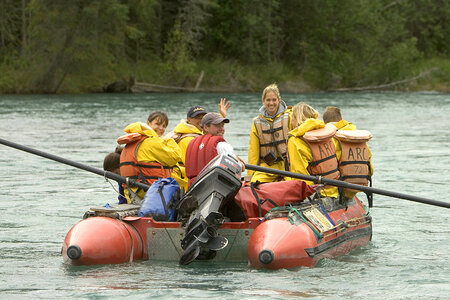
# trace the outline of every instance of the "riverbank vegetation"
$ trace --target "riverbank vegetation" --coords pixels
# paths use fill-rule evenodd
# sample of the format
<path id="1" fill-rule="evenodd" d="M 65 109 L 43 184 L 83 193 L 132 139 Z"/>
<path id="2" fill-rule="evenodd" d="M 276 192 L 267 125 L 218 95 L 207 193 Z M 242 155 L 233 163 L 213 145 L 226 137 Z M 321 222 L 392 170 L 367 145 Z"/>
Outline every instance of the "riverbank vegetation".
<path id="1" fill-rule="evenodd" d="M 315 0 L 146 0 L 80 0 L 66 1 L 44 0 L 4 0 L 0 5 L 0 93 L 76 93 L 99 92 L 107 84 L 121 79 L 128 87 L 137 81 L 207 91 L 259 91 L 270 82 L 278 82 L 283 92 L 294 92 L 384 89 L 406 91 L 431 90 L 448 92 L 450 73 L 450 2 L 445 0 L 426 1 L 376 0 L 349 0 L 337 1 Z"/>

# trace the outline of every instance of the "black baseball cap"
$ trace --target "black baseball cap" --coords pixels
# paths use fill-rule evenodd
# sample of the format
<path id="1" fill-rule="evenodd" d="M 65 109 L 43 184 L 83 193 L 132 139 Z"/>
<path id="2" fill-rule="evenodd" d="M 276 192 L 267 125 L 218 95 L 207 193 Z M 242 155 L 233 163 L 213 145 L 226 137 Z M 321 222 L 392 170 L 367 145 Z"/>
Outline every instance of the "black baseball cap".
<path id="1" fill-rule="evenodd" d="M 187 114 L 187 118 L 193 118 L 200 114 L 206 114 L 207 112 L 202 106 L 196 105 L 197 106 L 192 106 L 189 110 Z"/>

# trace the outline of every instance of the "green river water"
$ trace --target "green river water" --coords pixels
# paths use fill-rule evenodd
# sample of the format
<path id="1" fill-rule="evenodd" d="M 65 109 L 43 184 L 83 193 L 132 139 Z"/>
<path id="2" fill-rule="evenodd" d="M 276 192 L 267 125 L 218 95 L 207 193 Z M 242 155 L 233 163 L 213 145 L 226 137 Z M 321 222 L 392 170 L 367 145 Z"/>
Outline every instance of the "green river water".
<path id="1" fill-rule="evenodd" d="M 134 299 L 291 299 L 303 298 L 324 299 L 450 299 L 450 210 L 400 199 L 374 195 L 373 220 L 373 238 L 369 245 L 337 259 L 323 259 L 316 267 L 273 271 L 255 270 L 242 263 L 195 262 L 187 266 L 180 266 L 175 262 L 160 262 L 140 261 L 126 264 L 82 267 L 64 265 L 60 251 L 65 235 L 90 207 L 116 202 L 116 196 L 109 183 L 100 176 L 8 147 L 0 144 L 0 212 L 0 298 L 93 299 L 128 297 Z M 104 156 L 115 148 L 117 137 L 123 134 L 123 128 L 131 122 L 144 121 L 152 110 L 164 110 L 170 117 L 168 130 L 172 130 L 193 104 L 203 104 L 208 111 L 216 111 L 220 96 L 233 102 L 229 112 L 231 123 L 226 125 L 225 137 L 234 147 L 239 156 L 246 161 L 251 123 L 261 105 L 260 94 L 94 94 L 90 95 L 0 95 L 0 138 L 24 145 L 101 169 Z M 289 106 L 304 100 L 322 113 L 327 105 L 340 106 L 344 119 L 356 124 L 358 128 L 370 130 L 374 137 L 369 143 L 373 157 L 374 172 L 373 187 L 449 202 L 450 178 L 450 95 L 435 93 L 367 93 L 339 94 L 320 93 L 316 94 L 281 94 Z"/>

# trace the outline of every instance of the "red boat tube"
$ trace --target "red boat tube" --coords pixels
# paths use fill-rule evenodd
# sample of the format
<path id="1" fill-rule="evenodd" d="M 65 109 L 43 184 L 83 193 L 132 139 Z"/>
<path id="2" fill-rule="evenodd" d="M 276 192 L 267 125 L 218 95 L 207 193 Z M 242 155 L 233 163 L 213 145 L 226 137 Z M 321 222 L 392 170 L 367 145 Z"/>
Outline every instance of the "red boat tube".
<path id="1" fill-rule="evenodd" d="M 292 222 L 292 218 L 282 217 L 271 219 L 264 222 L 255 229 L 249 240 L 248 249 L 248 258 L 251 266 L 259 269 L 264 268 L 271 269 L 292 268 L 302 266 L 313 267 L 321 258 L 331 258 L 346 254 L 355 248 L 367 245 L 371 238 L 372 233 L 371 218 L 365 211 L 363 206 L 356 197 L 352 205 L 347 208 L 343 208 L 324 214 L 333 221 L 333 227 L 330 229 L 321 233 L 318 229 L 304 218 L 299 217 L 300 222 Z"/>
<path id="2" fill-rule="evenodd" d="M 66 236 L 62 248 L 62 254 L 65 262 L 75 265 L 115 264 L 127 262 L 143 258 L 143 242 L 141 237 L 134 227 L 124 222 L 114 219 L 106 217 L 91 217 L 83 220 L 73 226 Z"/>

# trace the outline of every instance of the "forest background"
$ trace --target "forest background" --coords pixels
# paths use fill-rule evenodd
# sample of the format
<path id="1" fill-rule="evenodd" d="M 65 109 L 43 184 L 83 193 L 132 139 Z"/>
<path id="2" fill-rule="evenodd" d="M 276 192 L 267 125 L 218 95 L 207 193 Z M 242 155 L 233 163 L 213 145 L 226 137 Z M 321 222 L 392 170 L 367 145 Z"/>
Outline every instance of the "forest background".
<path id="1" fill-rule="evenodd" d="M 190 88 L 200 85 L 199 91 L 219 91 L 232 92 L 261 91 L 268 83 L 277 82 L 283 92 L 297 92 L 351 90 L 378 88 L 406 91 L 430 90 L 449 92 L 450 64 L 449 54 L 450 40 L 450 0 L 234 0 L 103 0 L 0 0 L 0 93 L 79 93 L 100 92 L 106 84 L 119 80 L 126 82 L 141 82 Z"/>

